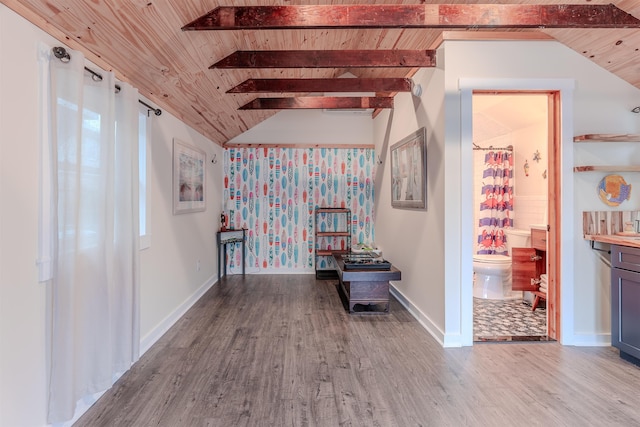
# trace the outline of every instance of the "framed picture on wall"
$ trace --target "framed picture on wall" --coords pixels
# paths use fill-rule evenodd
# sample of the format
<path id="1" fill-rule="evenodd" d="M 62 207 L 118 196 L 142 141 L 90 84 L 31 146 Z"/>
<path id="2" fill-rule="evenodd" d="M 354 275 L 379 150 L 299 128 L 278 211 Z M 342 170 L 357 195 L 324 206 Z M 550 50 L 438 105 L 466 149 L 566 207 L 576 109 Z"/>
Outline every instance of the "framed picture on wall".
<path id="1" fill-rule="evenodd" d="M 426 142 L 426 129 L 423 127 L 391 146 L 391 190 L 392 194 L 391 201 L 392 207 L 396 208 L 417 209 L 427 209 L 426 165 L 427 161 Z"/>
<path id="2" fill-rule="evenodd" d="M 179 214 L 206 210 L 205 199 L 205 152 L 196 147 L 174 138 L 173 143 L 173 214 Z"/>

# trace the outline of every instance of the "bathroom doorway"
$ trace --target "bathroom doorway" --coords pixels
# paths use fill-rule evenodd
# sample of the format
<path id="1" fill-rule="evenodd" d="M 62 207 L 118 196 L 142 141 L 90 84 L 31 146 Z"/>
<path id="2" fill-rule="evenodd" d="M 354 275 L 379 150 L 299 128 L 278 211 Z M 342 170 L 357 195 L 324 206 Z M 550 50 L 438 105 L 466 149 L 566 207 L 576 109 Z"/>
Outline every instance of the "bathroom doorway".
<path id="1" fill-rule="evenodd" d="M 558 92 L 518 91 L 473 91 L 474 201 L 474 296 L 473 300 L 474 342 L 497 341 L 524 341 L 557 339 L 556 327 L 559 316 L 556 309 L 559 305 L 559 290 L 556 286 L 556 222 L 556 198 L 550 197 L 556 185 L 559 132 L 557 115 L 559 100 Z M 512 255 L 509 240 L 517 246 L 532 247 L 529 237 L 533 230 L 551 244 L 540 246 L 540 241 L 536 241 L 539 250 L 533 249 L 533 253 L 543 256 L 534 283 L 527 287 L 527 291 L 512 291 Z M 493 288 L 503 282 L 504 289 Z"/>

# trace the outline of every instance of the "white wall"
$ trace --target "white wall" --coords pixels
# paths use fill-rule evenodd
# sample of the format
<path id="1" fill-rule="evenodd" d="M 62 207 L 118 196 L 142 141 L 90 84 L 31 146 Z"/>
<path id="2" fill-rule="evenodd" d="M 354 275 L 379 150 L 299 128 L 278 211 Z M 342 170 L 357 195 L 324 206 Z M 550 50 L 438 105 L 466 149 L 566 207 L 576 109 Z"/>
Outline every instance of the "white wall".
<path id="1" fill-rule="evenodd" d="M 623 202 L 617 207 L 609 207 L 599 200 L 597 189 L 599 181 L 610 173 L 586 172 L 574 174 L 575 235 L 574 248 L 575 253 L 574 276 L 576 285 L 575 300 L 575 341 L 589 344 L 593 342 L 610 344 L 610 270 L 601 260 L 602 254 L 591 249 L 589 244 L 581 238 L 583 233 L 581 213 L 585 211 L 631 211 L 640 209 L 640 173 L 619 172 L 632 187 L 630 200 Z M 640 165 L 640 143 L 595 143 L 574 144 L 574 164 L 579 165 Z M 636 127 L 640 122 L 640 117 L 636 114 L 626 111 L 618 111 L 618 118 L 608 118 L 619 123 L 619 133 L 639 133 Z M 576 126 L 576 134 L 593 133 L 598 128 L 585 121 Z M 630 88 L 628 92 L 633 98 L 631 102 L 638 102 L 638 91 Z M 601 126 L 614 133 L 610 123 L 602 121 Z M 623 123 L 624 119 L 629 117 L 633 119 L 632 123 Z"/>
<path id="2" fill-rule="evenodd" d="M 423 93 L 420 98 L 404 93 L 396 94 L 394 110 L 385 110 L 376 117 L 374 135 L 376 150 L 383 162 L 376 171 L 375 182 L 376 243 L 382 248 L 383 255 L 402 271 L 402 279 L 393 283 L 396 295 L 437 339 L 445 344 L 445 290 L 444 283 L 445 245 L 456 244 L 445 238 L 448 229 L 458 227 L 445 218 L 444 191 L 445 168 L 442 161 L 445 149 L 443 136 L 445 115 L 443 110 L 444 94 L 444 74 L 442 68 L 420 70 L 412 79 L 423 87 Z M 389 147 L 423 126 L 427 129 L 427 210 L 391 209 L 390 157 Z"/>
<path id="3" fill-rule="evenodd" d="M 463 288 L 471 279 L 471 240 L 467 235 L 472 214 L 470 191 L 472 179 L 470 150 L 471 102 L 464 99 L 461 86 L 504 89 L 533 88 L 544 89 L 545 82 L 568 95 L 563 98 L 563 155 L 562 240 L 563 321 L 562 338 L 564 344 L 599 344 L 608 342 L 609 324 L 608 277 L 606 267 L 582 237 L 582 211 L 596 207 L 606 211 L 606 206 L 599 202 L 594 189 L 602 175 L 594 174 L 574 175 L 572 171 L 574 152 L 577 164 L 586 150 L 595 152 L 592 157 L 606 163 L 606 156 L 613 163 L 631 164 L 639 161 L 638 148 L 625 144 L 619 153 L 609 151 L 610 144 L 574 147 L 571 136 L 584 133 L 638 133 L 638 115 L 629 112 L 639 100 L 640 91 L 558 43 L 533 41 L 521 42 L 445 41 L 438 59 L 437 81 L 422 79 L 425 94 L 422 109 L 416 109 L 414 100 L 397 96 L 395 110 L 402 119 L 396 122 L 381 114 L 376 120 L 375 136 L 376 146 L 386 150 L 385 137 L 392 143 L 425 123 L 437 132 L 429 137 L 429 166 L 437 169 L 429 171 L 429 210 L 425 212 L 402 212 L 389 208 L 388 197 L 378 199 L 376 230 L 377 237 L 386 254 L 395 263 L 403 262 L 403 281 L 397 287 L 403 298 L 413 303 L 423 316 L 444 332 L 443 343 L 451 345 L 467 345 L 472 334 L 470 290 Z M 382 231 L 396 222 L 402 225 L 403 234 L 397 228 L 393 234 Z M 638 209 L 639 198 L 636 194 L 624 210 Z M 389 183 L 382 182 L 382 196 Z M 431 220 L 436 217 L 438 222 L 431 228 Z M 443 291 L 446 311 L 441 306 Z M 401 242 L 394 242 L 398 235 L 403 235 Z"/>
<path id="4" fill-rule="evenodd" d="M 45 424 L 45 340 L 46 290 L 38 281 L 35 262 L 37 257 L 38 157 L 38 75 L 36 51 L 38 41 L 49 39 L 7 9 L 4 5 L 0 5 L 0 48 L 4 55 L 0 65 L 0 323 L 0 426 L 33 426 Z"/>
<path id="5" fill-rule="evenodd" d="M 46 287 L 38 282 L 36 270 L 38 209 L 38 72 L 36 56 L 38 42 L 42 41 L 52 46 L 61 44 L 0 4 L 0 48 L 4 55 L 0 65 L 0 426 L 41 426 L 46 424 Z M 215 238 L 221 207 L 222 152 L 220 147 L 165 112 L 155 120 L 153 132 L 151 219 L 151 247 L 141 252 L 141 328 L 142 346 L 147 348 L 217 277 Z M 207 151 L 206 185 L 207 211 L 173 216 L 171 197 L 172 162 L 171 157 L 173 136 Z M 213 166 L 210 161 L 212 154 L 217 154 L 218 164 Z M 200 271 L 195 271 L 198 258 L 201 262 Z"/>
<path id="6" fill-rule="evenodd" d="M 514 208 L 515 213 L 514 222 L 514 228 L 529 229 L 530 224 L 547 224 L 547 216 L 548 178 L 542 177 L 545 170 L 548 177 L 548 122 L 544 121 L 513 132 L 514 146 L 515 171 Z M 537 150 L 540 154 L 541 159 L 538 163 L 533 159 L 533 155 Z M 523 168 L 526 161 L 529 166 L 528 177 Z M 537 100 L 547 103 L 546 95 Z"/>
<path id="7" fill-rule="evenodd" d="M 249 130 L 229 141 L 228 143 L 275 144 L 372 144 L 373 126 L 371 114 L 315 110 L 284 110 L 260 123 Z"/>
<path id="8" fill-rule="evenodd" d="M 151 246 L 141 252 L 141 334 L 143 351 L 151 344 L 217 279 L 217 263 L 216 232 L 220 225 L 220 214 L 222 210 L 222 148 L 192 129 L 170 114 L 164 113 L 159 117 L 154 117 L 152 148 L 151 185 L 152 189 L 151 232 Z M 172 214 L 172 157 L 173 137 L 206 151 L 206 211 L 176 215 Z M 215 154 L 217 163 L 211 163 Z M 197 270 L 198 259 L 200 266 Z"/>

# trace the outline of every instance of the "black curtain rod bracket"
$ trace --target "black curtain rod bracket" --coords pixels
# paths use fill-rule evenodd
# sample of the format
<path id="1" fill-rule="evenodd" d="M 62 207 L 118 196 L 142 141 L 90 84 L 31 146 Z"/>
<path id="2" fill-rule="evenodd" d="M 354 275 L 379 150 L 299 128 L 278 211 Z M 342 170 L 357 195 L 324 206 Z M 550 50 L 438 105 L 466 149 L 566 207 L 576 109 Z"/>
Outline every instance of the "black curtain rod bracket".
<path id="1" fill-rule="evenodd" d="M 139 103 L 143 105 L 149 109 L 149 111 L 153 111 L 156 116 L 160 116 L 162 114 L 162 110 L 158 108 L 155 108 L 151 106 L 145 102 L 141 100 L 139 100 Z"/>
<path id="2" fill-rule="evenodd" d="M 53 55 L 63 63 L 67 63 L 70 61 L 71 57 L 64 47 L 57 46 L 52 48 Z M 87 72 L 91 74 L 91 78 L 95 81 L 102 81 L 103 78 L 101 74 L 85 66 L 84 68 Z M 162 110 L 158 108 L 154 108 L 147 103 L 139 99 L 139 103 L 143 105 L 149 109 L 149 111 L 153 111 L 156 116 L 160 116 L 162 114 Z M 115 88 L 116 94 L 121 90 L 120 86 L 116 84 Z"/>

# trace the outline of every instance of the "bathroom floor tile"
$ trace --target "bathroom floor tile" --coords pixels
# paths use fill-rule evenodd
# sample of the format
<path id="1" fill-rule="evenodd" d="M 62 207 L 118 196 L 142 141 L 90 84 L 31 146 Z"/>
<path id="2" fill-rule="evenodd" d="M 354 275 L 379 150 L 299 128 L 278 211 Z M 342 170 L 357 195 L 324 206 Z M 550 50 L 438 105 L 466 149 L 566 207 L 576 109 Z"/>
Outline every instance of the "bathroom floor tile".
<path id="1" fill-rule="evenodd" d="M 532 312 L 531 306 L 520 300 L 488 300 L 474 297 L 474 341 L 533 341 L 546 340 L 546 318 L 547 314 L 545 308 L 538 308 Z"/>

